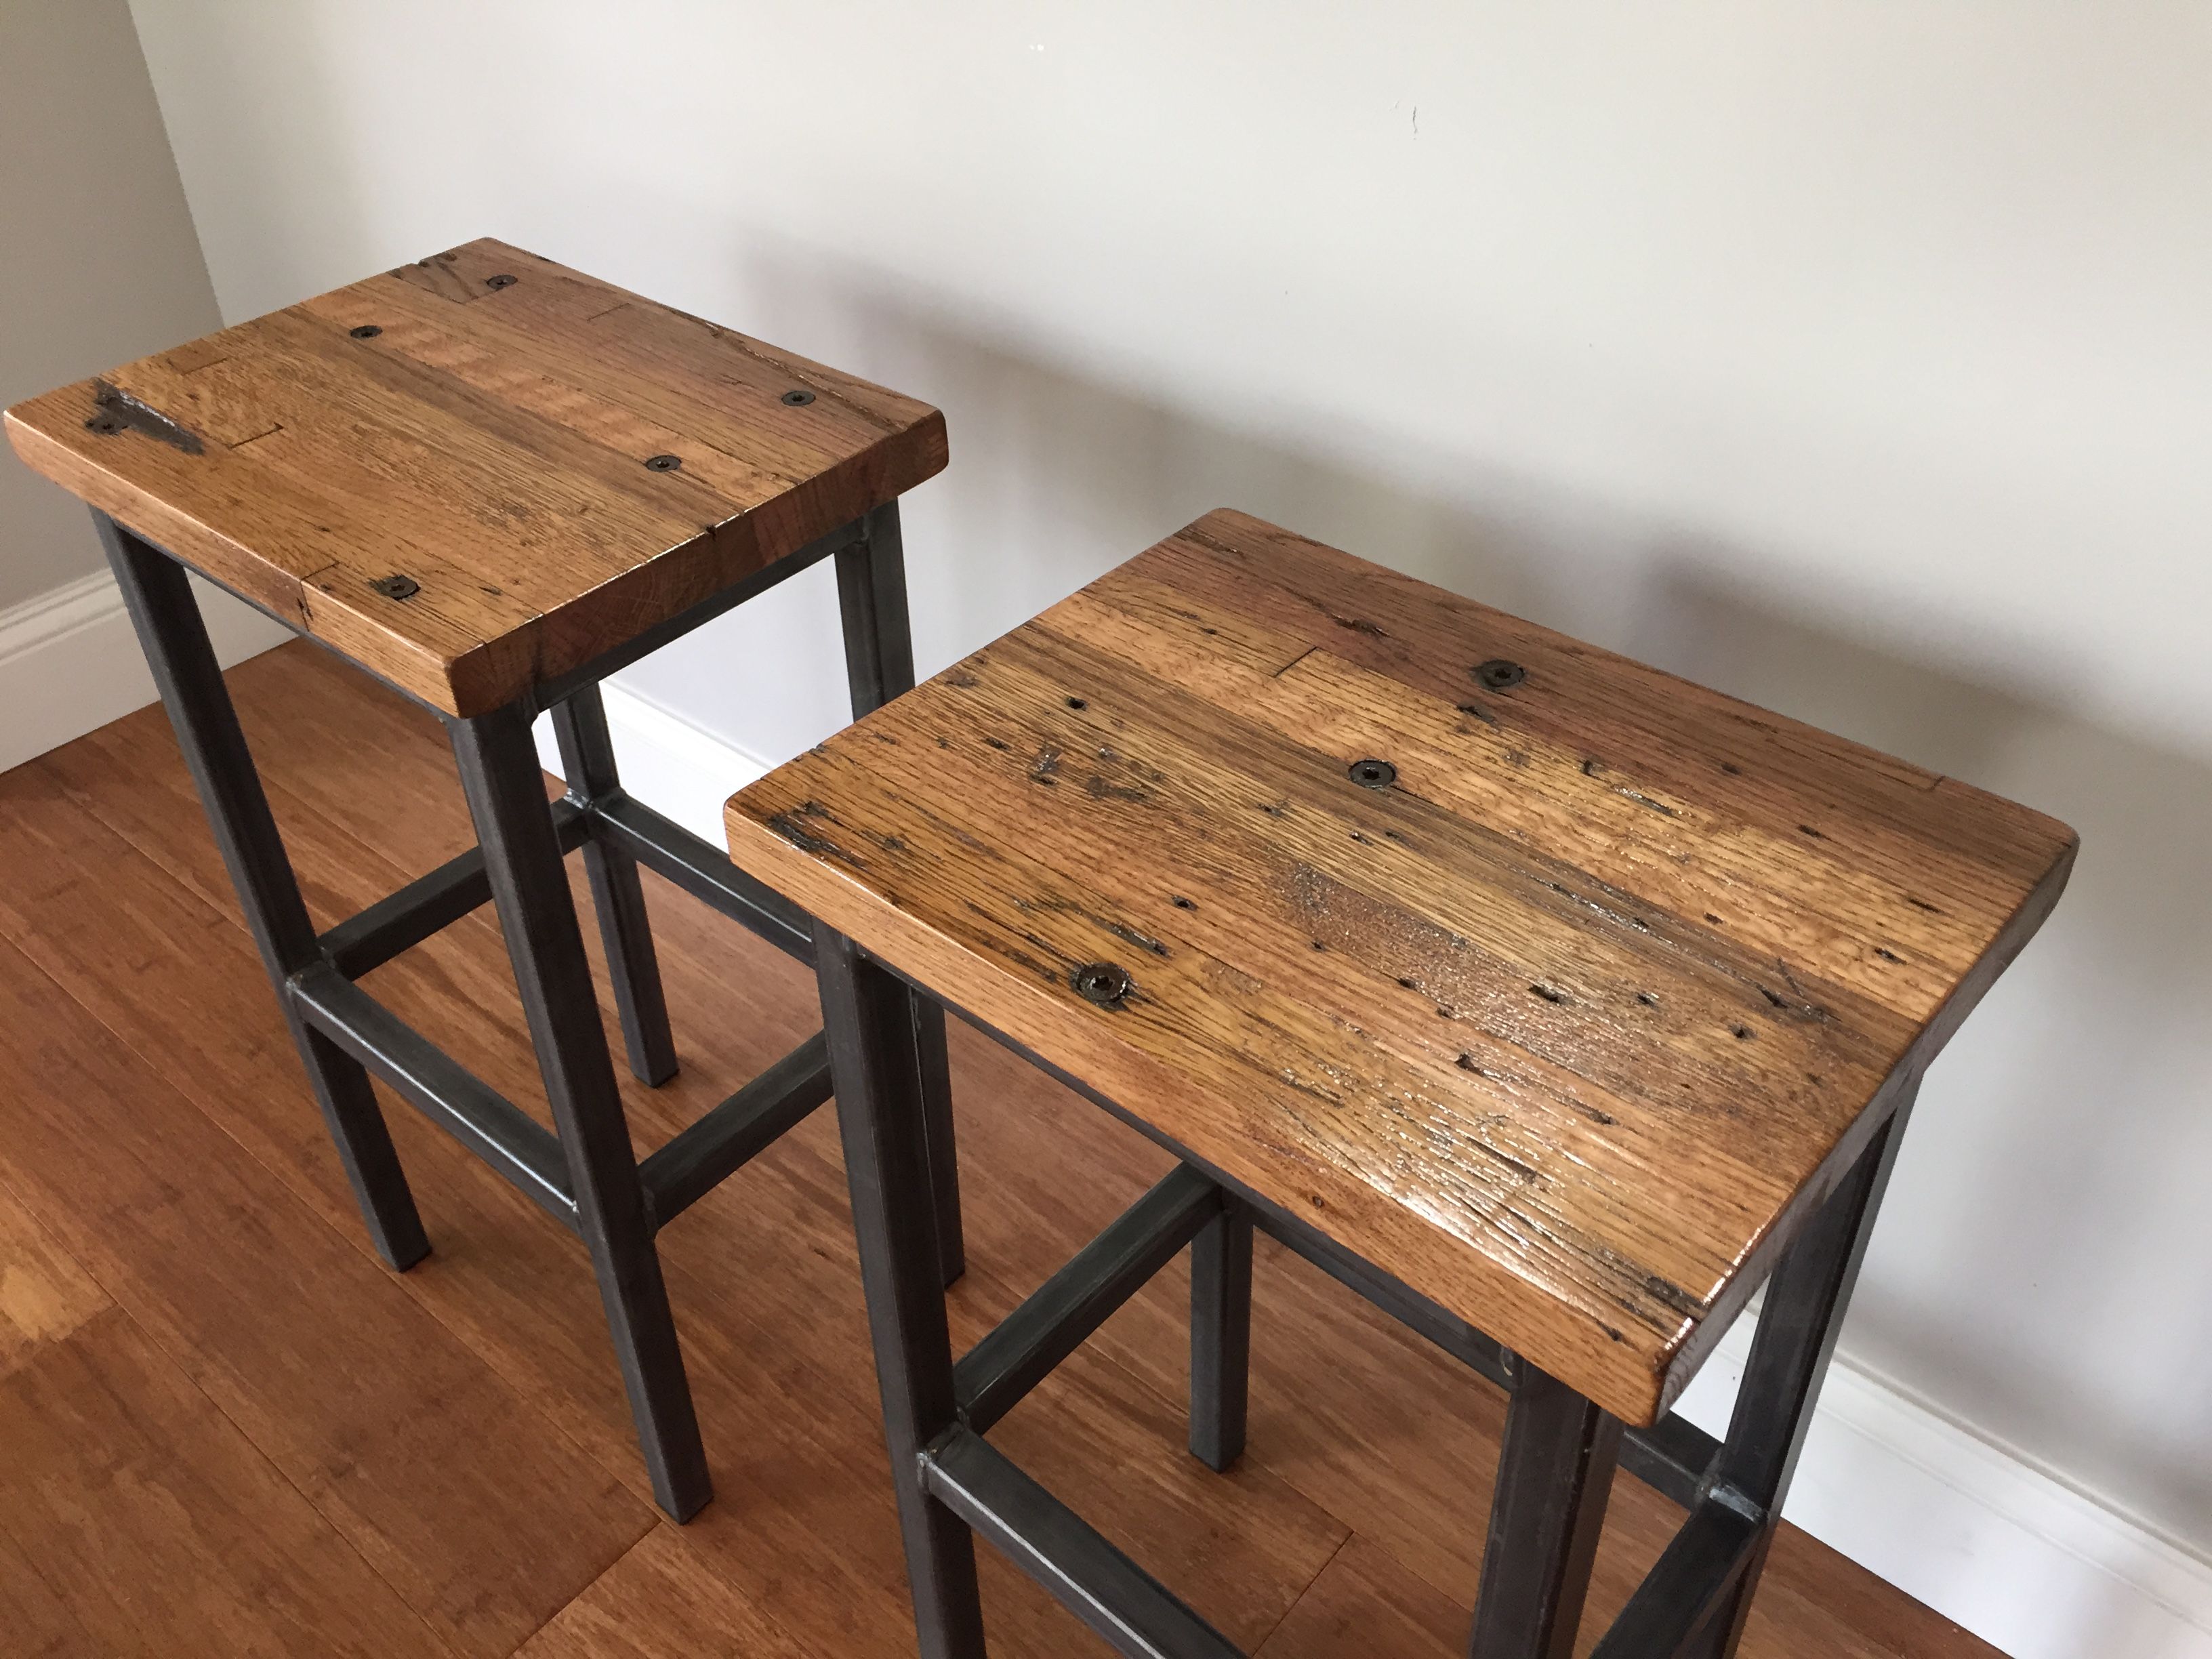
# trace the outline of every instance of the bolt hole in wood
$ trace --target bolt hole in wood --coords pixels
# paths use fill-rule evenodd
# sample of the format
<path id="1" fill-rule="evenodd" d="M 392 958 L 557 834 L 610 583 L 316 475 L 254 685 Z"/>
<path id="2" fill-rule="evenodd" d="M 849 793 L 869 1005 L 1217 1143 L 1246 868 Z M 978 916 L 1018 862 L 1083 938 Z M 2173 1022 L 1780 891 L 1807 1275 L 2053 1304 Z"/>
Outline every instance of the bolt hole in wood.
<path id="1" fill-rule="evenodd" d="M 1386 761 L 1370 757 L 1355 761 L 1347 770 L 1352 781 L 1365 787 L 1377 790 L 1386 788 L 1395 781 L 1397 775 L 1395 766 Z"/>
<path id="2" fill-rule="evenodd" d="M 491 289 L 501 289 L 515 285 L 519 279 L 514 275 L 501 273 L 485 277 L 485 285 Z"/>
<path id="3" fill-rule="evenodd" d="M 1489 659 L 1477 665 L 1474 671 L 1474 677 L 1487 688 L 1493 690 L 1504 690 L 1522 684 L 1526 678 L 1526 671 L 1521 665 L 1506 659 Z"/>
<path id="4" fill-rule="evenodd" d="M 682 465 L 681 458 L 672 454 L 662 453 L 650 457 L 643 463 L 647 469 L 658 472 L 665 472 L 678 470 Z"/>
<path id="5" fill-rule="evenodd" d="M 787 391 L 782 394 L 781 402 L 785 404 L 796 407 L 811 404 L 816 398 L 816 392 L 804 388 Z"/>
<path id="6" fill-rule="evenodd" d="M 406 600 L 420 592 L 420 585 L 416 580 L 402 574 L 393 574 L 374 580 L 369 584 L 373 590 L 386 598 L 396 600 Z"/>
<path id="7" fill-rule="evenodd" d="M 1081 711 L 1088 708 L 1087 700 L 1079 696 L 1070 696 L 1066 699 L 1066 705 L 1070 710 Z"/>
<path id="8" fill-rule="evenodd" d="M 378 337 L 384 331 L 380 325 L 363 325 L 354 327 L 349 331 L 350 337 L 358 340 L 366 340 Z"/>
<path id="9" fill-rule="evenodd" d="M 1119 1008 L 1134 988 L 1127 971 L 1113 963 L 1100 962 L 1083 964 L 1075 969 L 1070 981 L 1078 994 L 1096 1005 L 1108 1008 Z"/>

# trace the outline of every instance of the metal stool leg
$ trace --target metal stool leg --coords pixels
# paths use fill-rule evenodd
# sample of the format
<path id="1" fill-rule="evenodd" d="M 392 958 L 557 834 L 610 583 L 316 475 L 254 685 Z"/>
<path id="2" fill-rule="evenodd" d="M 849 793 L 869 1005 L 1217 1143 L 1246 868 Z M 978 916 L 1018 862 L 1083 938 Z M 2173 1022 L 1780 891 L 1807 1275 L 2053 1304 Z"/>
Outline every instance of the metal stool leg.
<path id="1" fill-rule="evenodd" d="M 374 1247 L 387 1263 L 402 1271 L 426 1256 L 430 1248 L 367 1072 L 297 1016 L 288 982 L 291 975 L 322 962 L 323 957 L 184 568 L 97 511 L 96 525 L 254 939 L 258 947 Z"/>
<path id="2" fill-rule="evenodd" d="M 1250 1212 L 1237 1200 L 1224 1196 L 1224 1207 L 1193 1239 L 1191 1267 L 1190 1451 L 1213 1469 L 1225 1472 L 1241 1455 L 1245 1445 L 1248 1412 L 1254 1224 Z"/>
<path id="3" fill-rule="evenodd" d="M 687 1519 L 711 1497 L 710 1480 L 591 976 L 524 709 L 510 708 L 452 724 L 453 746 L 560 1139 L 570 1169 L 582 1236 L 590 1251 L 643 1453 L 659 1504 L 674 1518 Z"/>
<path id="4" fill-rule="evenodd" d="M 603 836 L 586 839 L 582 848 L 630 1069 L 647 1086 L 658 1086 L 674 1076 L 678 1066 L 636 860 Z M 599 687 L 592 684 L 556 705 L 550 711 L 571 797 L 585 802 L 605 799 L 619 789 L 618 772 Z"/>
<path id="5" fill-rule="evenodd" d="M 1730 1659 L 1735 1654 L 1805 1438 L 1913 1103 L 1908 1098 L 1776 1268 L 1769 1285 L 1726 1441 L 1705 1487 L 1764 1516 L 1762 1532 L 1739 1577 L 1683 1652 L 1686 1659 Z"/>
<path id="6" fill-rule="evenodd" d="M 972 1536 L 966 1524 L 923 1488 L 918 1459 L 923 1449 L 957 1425 L 953 1367 L 942 1289 L 929 1266 L 939 1260 L 933 1170 L 911 992 L 901 981 L 865 958 L 844 936 L 817 926 L 817 965 L 867 1308 L 922 1659 L 983 1659 L 985 1644 Z"/>
<path id="7" fill-rule="evenodd" d="M 869 513 L 865 539 L 838 552 L 836 562 L 852 709 L 856 720 L 915 684 L 898 507 L 895 500 Z M 929 1140 L 943 1280 L 949 1286 L 964 1272 L 964 1237 L 960 1212 L 957 1152 L 944 1011 L 934 1000 L 917 996 L 914 1008 Z"/>
<path id="8" fill-rule="evenodd" d="M 1623 1425 L 1574 1390 L 1516 1355 L 1508 1363 L 1513 1383 L 1469 1650 L 1472 1659 L 1571 1659 L 1613 1478 Z"/>

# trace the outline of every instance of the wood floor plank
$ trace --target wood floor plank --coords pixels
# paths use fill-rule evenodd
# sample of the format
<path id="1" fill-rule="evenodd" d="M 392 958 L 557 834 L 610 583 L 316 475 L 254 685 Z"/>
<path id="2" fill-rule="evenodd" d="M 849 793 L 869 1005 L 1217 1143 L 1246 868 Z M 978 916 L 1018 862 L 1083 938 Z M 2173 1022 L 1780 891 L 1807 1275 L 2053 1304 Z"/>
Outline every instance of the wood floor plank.
<path id="1" fill-rule="evenodd" d="M 0 1382 L 0 1545 L 9 1583 L 44 1591 L 36 1611 L 14 1595 L 3 1644 L 10 1654 L 188 1656 L 362 1656 L 363 1659 L 428 1659 L 451 1651 L 120 1310 L 108 1309 Z"/>
<path id="2" fill-rule="evenodd" d="M 1339 1659 L 1356 1653 L 1364 1659 L 1457 1659 L 1464 1651 L 1472 1608 L 1436 1589 L 1380 1547 L 1356 1535 L 1335 1555 L 1255 1655 L 1255 1659 Z"/>
<path id="3" fill-rule="evenodd" d="M 10 945 L 0 945 L 0 1061 L 16 1085 L 0 1097 L 0 1174 L 186 1373 L 459 1653 L 505 1655 L 644 1533 L 650 1513 L 569 1445 L 414 1304 L 387 1272 L 295 1202 L 158 1074 Z"/>
<path id="4" fill-rule="evenodd" d="M 519 1650 L 516 1659 L 806 1659 L 809 1651 L 763 1617 L 752 1604 L 701 1562 L 677 1528 L 663 1522 Z"/>
<path id="5" fill-rule="evenodd" d="M 0 1185 L 0 1376 L 4 1376 L 36 1353 L 43 1346 L 64 1338 L 112 1304 L 106 1292 L 3 1185 Z"/>

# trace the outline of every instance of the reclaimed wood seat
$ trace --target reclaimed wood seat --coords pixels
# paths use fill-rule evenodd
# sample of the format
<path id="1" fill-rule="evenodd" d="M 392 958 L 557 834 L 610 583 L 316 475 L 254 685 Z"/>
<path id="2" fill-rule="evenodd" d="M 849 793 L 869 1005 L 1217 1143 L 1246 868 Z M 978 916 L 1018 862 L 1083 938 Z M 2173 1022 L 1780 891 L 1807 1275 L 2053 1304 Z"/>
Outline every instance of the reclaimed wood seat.
<path id="1" fill-rule="evenodd" d="M 488 239 L 377 276 L 32 399 L 7 411 L 10 439 L 26 462 L 224 586 L 450 714 L 483 714 L 631 643 L 943 470 L 945 427 L 936 409 Z"/>
<path id="2" fill-rule="evenodd" d="M 2072 832 L 2039 813 L 1229 511 L 1213 513 L 738 794 L 726 814 L 734 860 L 813 914 L 863 1243 L 902 1226 L 896 1156 L 910 1096 L 900 1057 L 868 1051 L 896 977 L 970 1016 L 1169 1146 L 1237 1210 L 1516 1389 L 1475 1653 L 1566 1652 L 1621 1427 L 1629 1465 L 1693 1506 L 1693 1524 L 1602 1652 L 1637 1653 L 1689 1617 L 1738 1628 L 1902 1119 L 1926 1065 L 2055 904 L 2075 855 Z M 878 1316 L 923 1468 L 907 1522 L 928 1651 L 981 1651 L 962 1576 L 934 1504 L 1036 1562 L 1042 1534 L 1062 1540 L 1047 1581 L 1128 1651 L 1218 1652 L 1107 1546 L 1085 1543 L 977 1438 L 975 1356 L 937 1386 L 941 1324 Z M 1775 1283 L 1731 1439 L 1719 1446 L 1668 1409 L 1757 1287 Z M 1240 1334 L 1194 1336 L 1194 1388 L 1231 1391 L 1193 1410 L 1242 1423 Z M 1071 1268 L 1028 1318 L 1066 1322 L 1031 1358 L 1079 1341 L 1109 1291 Z M 1215 1254 L 1193 1316 L 1203 1327 L 1243 1317 Z M 885 1255 L 871 1301 L 921 1305 Z"/>
<path id="3" fill-rule="evenodd" d="M 641 1161 L 634 1155 L 562 856 L 583 852 L 629 1065 L 650 1085 L 678 1066 L 638 870 L 648 866 L 802 960 L 812 959 L 806 917 L 622 787 L 598 682 L 816 562 L 835 560 L 852 705 L 863 713 L 913 684 L 897 496 L 945 465 L 944 420 L 933 408 L 489 240 L 385 273 L 26 402 L 5 416 L 18 454 L 88 503 L 375 1248 L 402 1271 L 430 1249 L 369 1077 L 422 1110 L 582 1240 L 590 1253 L 655 1497 L 679 1521 L 707 1502 L 712 1486 L 653 1239 L 662 1228 L 827 1097 L 826 1047 L 817 1035 Z M 312 926 L 185 577 L 194 568 L 429 708 L 446 722 L 480 845 L 319 935 Z M 489 900 L 500 915 L 555 1125 L 551 1130 L 471 1073 L 354 981 Z M 948 1218 L 940 1237 L 944 1273 L 961 1267 L 942 1015 L 928 1010 L 915 1035 L 928 1058 Z M 549 713 L 568 788 L 549 809 L 531 729 Z"/>

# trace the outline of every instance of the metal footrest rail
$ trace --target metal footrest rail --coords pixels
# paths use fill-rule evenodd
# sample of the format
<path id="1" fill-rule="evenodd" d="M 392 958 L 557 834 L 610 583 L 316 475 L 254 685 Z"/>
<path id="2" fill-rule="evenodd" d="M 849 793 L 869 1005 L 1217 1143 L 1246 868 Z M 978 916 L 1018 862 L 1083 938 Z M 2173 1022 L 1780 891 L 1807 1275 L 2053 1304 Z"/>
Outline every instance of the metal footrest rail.
<path id="1" fill-rule="evenodd" d="M 481 848 L 472 848 L 319 936 L 323 960 L 290 976 L 286 991 L 300 1016 L 470 1149 L 573 1233 L 580 1229 L 567 1159 L 557 1137 L 353 982 L 490 901 L 491 892 Z M 657 1231 L 830 1098 L 830 1088 L 825 1041 L 818 1032 L 645 1158 L 637 1167 L 651 1227 Z M 551 804 L 554 832 L 563 854 L 596 837 L 604 838 L 787 952 L 811 961 L 812 933 L 803 913 L 745 877 L 706 842 L 617 790 L 587 800 L 573 793 Z"/>
<path id="2" fill-rule="evenodd" d="M 970 1428 L 954 1428 L 919 1454 L 922 1486 L 975 1532 L 995 1546 L 1117 1650 L 1135 1659 L 1243 1659 L 1243 1651 Z"/>

